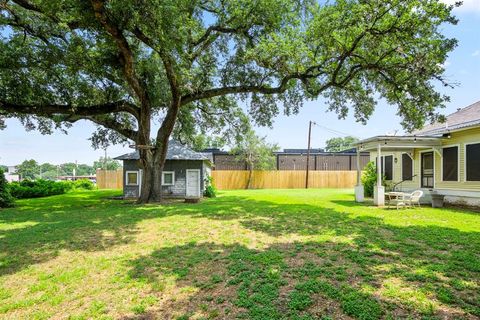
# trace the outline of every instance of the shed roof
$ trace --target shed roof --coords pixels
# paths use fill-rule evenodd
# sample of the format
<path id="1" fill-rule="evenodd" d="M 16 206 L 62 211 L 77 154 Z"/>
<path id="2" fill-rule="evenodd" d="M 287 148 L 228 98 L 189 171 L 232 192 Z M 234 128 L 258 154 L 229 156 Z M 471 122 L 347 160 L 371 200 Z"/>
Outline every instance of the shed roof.
<path id="1" fill-rule="evenodd" d="M 418 135 L 436 135 L 467 128 L 480 125 L 480 101 L 479 101 L 464 108 L 459 109 L 455 112 L 447 116 L 445 123 L 439 123 L 439 122 L 425 126 L 425 127 L 419 130 L 414 132 L 413 134 Z"/>
<path id="2" fill-rule="evenodd" d="M 211 154 L 203 152 L 197 152 L 183 145 L 179 142 L 175 140 L 170 140 L 168 146 L 166 160 L 203 160 L 201 161 L 207 160 L 211 162 L 212 158 Z M 115 158 L 117 160 L 137 160 L 141 158 L 138 151 L 133 152 L 122 155 Z"/>

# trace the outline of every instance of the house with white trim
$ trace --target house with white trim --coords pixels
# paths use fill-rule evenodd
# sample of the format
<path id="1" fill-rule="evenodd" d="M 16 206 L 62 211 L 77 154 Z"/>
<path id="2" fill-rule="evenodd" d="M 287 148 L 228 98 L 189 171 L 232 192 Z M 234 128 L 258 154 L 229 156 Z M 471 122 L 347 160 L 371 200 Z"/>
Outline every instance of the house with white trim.
<path id="1" fill-rule="evenodd" d="M 480 101 L 461 109 L 447 116 L 445 123 L 434 123 L 414 132 L 410 135 L 398 136 L 377 136 L 362 140 L 357 143 L 357 152 L 369 151 L 371 161 L 377 162 L 378 180 L 374 190 L 374 204 L 380 206 L 384 205 L 385 197 L 384 198 L 385 189 L 382 185 L 381 176 L 397 191 L 409 192 L 416 190 L 423 190 L 425 195 L 423 202 L 430 202 L 432 193 L 445 196 L 445 202 L 469 205 L 480 205 Z M 355 189 L 356 201 L 363 202 L 363 188 L 359 179 Z"/>

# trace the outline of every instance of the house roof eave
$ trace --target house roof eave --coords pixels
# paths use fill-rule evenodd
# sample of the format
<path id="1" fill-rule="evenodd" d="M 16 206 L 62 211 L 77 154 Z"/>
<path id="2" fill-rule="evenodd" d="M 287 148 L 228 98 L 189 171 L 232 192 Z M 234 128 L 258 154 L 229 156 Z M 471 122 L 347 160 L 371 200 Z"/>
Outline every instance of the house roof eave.
<path id="1" fill-rule="evenodd" d="M 442 136 L 377 136 L 362 140 L 356 143 L 356 145 L 361 152 L 373 150 L 377 150 L 379 145 L 381 149 L 398 150 L 404 150 L 422 148 L 429 148 L 438 147 L 442 145 Z"/>

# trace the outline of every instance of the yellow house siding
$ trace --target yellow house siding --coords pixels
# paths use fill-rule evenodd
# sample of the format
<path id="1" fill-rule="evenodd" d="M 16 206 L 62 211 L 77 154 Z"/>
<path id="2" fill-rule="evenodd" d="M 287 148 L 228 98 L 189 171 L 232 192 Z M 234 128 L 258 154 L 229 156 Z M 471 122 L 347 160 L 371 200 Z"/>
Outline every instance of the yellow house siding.
<path id="1" fill-rule="evenodd" d="M 451 133 L 451 138 L 446 138 L 442 140 L 442 146 L 452 146 L 457 145 L 459 148 L 459 181 L 442 181 L 442 157 L 436 152 L 434 152 L 435 183 L 434 183 L 435 189 L 442 189 L 453 190 L 480 191 L 480 181 L 465 181 L 466 176 L 465 171 L 465 145 L 471 143 L 480 143 L 480 127 Z M 413 169 L 415 176 L 412 181 L 406 181 L 399 185 L 399 189 L 404 189 L 409 190 L 421 188 L 420 182 L 421 176 L 420 168 L 421 164 L 421 153 L 434 150 L 428 149 L 413 149 L 414 168 Z M 393 170 L 393 182 L 396 183 L 402 181 L 402 166 L 401 161 L 403 152 L 394 152 L 387 150 L 382 150 L 382 155 L 394 155 Z M 374 151 L 370 153 L 370 160 L 375 161 L 377 153 Z M 397 161 L 395 164 L 395 157 Z"/>
<path id="2" fill-rule="evenodd" d="M 414 176 L 412 181 L 405 181 L 397 187 L 398 190 L 407 189 L 415 189 L 419 188 L 420 181 L 420 177 L 419 162 L 417 163 L 418 154 L 418 150 L 414 150 L 413 160 L 413 174 L 417 176 Z M 405 152 L 397 152 L 399 151 L 394 152 L 386 150 L 383 152 L 382 150 L 382 156 L 393 155 L 394 159 L 393 164 L 393 178 L 392 182 L 395 183 L 402 181 L 402 154 Z M 370 152 L 370 160 L 374 162 L 376 161 L 377 152 Z M 397 162 L 394 160 L 397 159 Z"/>
<path id="3" fill-rule="evenodd" d="M 450 139 L 445 139 L 441 142 L 443 146 L 455 145 L 459 145 L 459 181 L 442 181 L 442 174 L 441 170 L 442 162 L 441 158 L 437 153 L 435 156 L 435 162 L 439 169 L 435 171 L 436 188 L 443 189 L 459 190 L 480 191 L 480 181 L 466 181 L 465 162 L 465 145 L 471 143 L 480 143 L 480 128 L 466 130 L 452 133 Z"/>

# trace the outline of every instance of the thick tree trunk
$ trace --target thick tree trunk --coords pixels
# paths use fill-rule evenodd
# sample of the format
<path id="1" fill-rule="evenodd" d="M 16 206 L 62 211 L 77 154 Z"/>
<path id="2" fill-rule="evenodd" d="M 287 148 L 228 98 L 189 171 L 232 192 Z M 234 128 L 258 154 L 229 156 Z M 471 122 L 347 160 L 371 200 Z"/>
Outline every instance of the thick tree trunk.
<path id="1" fill-rule="evenodd" d="M 154 160 L 158 156 L 159 150 L 155 150 L 155 152 L 150 152 L 150 155 L 143 158 L 141 153 L 140 165 L 143 171 L 141 187 L 141 193 L 138 199 L 137 203 L 142 204 L 142 203 L 157 202 L 161 201 L 162 197 L 161 192 L 162 188 L 161 183 L 161 178 L 164 164 L 164 160 L 160 162 Z"/>
<path id="2" fill-rule="evenodd" d="M 180 102 L 178 100 L 176 103 L 172 103 L 171 107 L 169 108 L 160 128 L 157 133 L 156 142 L 153 150 L 146 152 L 147 155 L 143 163 L 148 172 L 148 176 L 145 180 L 144 184 L 142 180 L 142 194 L 137 203 L 158 202 L 162 200 L 162 188 L 161 181 L 162 173 L 165 162 L 168 149 L 168 142 L 175 124 L 180 106 Z"/>
<path id="3" fill-rule="evenodd" d="M 141 193 L 137 203 L 142 203 L 157 202 L 161 201 L 162 197 L 161 192 L 161 179 L 163 168 L 164 163 L 159 163 L 154 160 L 155 157 L 153 153 L 153 156 L 140 160 L 142 169 L 143 171 L 141 187 Z"/>
<path id="4" fill-rule="evenodd" d="M 153 170 L 154 172 L 153 164 L 151 160 L 149 161 L 146 159 L 141 159 L 142 177 L 141 184 L 140 195 L 137 201 L 137 203 L 147 203 L 149 200 L 151 193 L 152 186 L 153 182 Z"/>
<path id="5" fill-rule="evenodd" d="M 162 178 L 162 173 L 165 161 L 161 161 L 163 162 L 154 162 L 153 175 L 153 180 L 151 193 L 149 201 L 157 201 L 155 202 L 161 201 L 162 197 L 162 182 L 161 184 Z"/>

